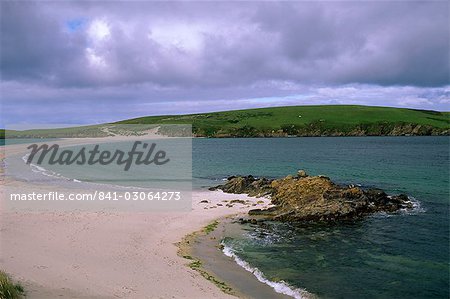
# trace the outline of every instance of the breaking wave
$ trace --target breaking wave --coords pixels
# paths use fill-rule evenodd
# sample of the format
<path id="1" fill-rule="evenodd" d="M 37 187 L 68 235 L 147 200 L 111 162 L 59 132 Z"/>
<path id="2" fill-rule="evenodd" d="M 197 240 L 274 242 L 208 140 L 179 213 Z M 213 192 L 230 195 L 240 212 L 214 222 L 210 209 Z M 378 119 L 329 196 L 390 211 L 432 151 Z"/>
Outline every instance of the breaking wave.
<path id="1" fill-rule="evenodd" d="M 304 299 L 313 298 L 312 294 L 309 293 L 305 290 L 298 288 L 293 287 L 283 281 L 276 282 L 270 280 L 265 277 L 264 273 L 257 268 L 252 266 L 247 262 L 242 259 L 236 255 L 232 247 L 228 246 L 222 241 L 223 248 L 222 250 L 225 255 L 229 257 L 233 258 L 236 263 L 247 271 L 252 273 L 259 281 L 268 285 L 274 289 L 278 293 L 290 296 L 297 299 Z"/>

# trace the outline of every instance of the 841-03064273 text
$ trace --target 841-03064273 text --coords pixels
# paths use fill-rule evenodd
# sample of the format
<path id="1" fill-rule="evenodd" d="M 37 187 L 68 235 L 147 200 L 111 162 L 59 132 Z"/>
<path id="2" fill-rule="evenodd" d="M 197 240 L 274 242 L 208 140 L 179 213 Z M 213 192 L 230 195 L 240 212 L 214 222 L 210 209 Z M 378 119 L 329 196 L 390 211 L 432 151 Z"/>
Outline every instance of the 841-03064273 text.
<path id="1" fill-rule="evenodd" d="M 11 201 L 117 201 L 121 200 L 130 201 L 178 201 L 182 199 L 182 193 L 179 191 L 128 191 L 124 192 L 110 191 L 97 191 L 82 193 L 70 193 L 56 192 L 50 191 L 52 192 L 41 192 L 19 193 L 11 193 L 9 197 Z"/>

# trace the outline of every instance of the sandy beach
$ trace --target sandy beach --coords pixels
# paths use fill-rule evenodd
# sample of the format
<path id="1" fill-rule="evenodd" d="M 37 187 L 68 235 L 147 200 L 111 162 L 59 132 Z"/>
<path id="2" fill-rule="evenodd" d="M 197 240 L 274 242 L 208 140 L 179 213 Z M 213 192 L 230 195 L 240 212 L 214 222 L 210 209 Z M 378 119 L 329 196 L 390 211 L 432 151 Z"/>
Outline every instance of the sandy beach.
<path id="1" fill-rule="evenodd" d="M 136 212 L 76 211 L 49 211 L 45 212 L 27 211 L 10 211 L 2 204 L 1 213 L 1 251 L 0 268 L 17 280 L 24 286 L 29 298 L 231 298 L 211 282 L 203 278 L 197 271 L 190 269 L 187 265 L 189 261 L 177 255 L 177 244 L 188 234 L 200 230 L 215 219 L 226 216 L 246 212 L 250 209 L 266 206 L 269 201 L 248 197 L 244 195 L 225 194 L 220 191 L 193 191 L 192 196 L 192 210 L 188 212 L 152 212 L 140 213 Z M 4 189 L 10 191 L 38 190 L 66 191 L 60 186 L 48 186 L 2 177 L 2 202 L 6 201 Z M 246 204 L 236 203 L 231 207 L 225 204 L 230 201 L 236 199 L 245 200 Z M 8 148 L 8 152 L 19 152 L 20 145 L 17 150 Z M 75 141 L 67 141 L 72 145 Z"/>
<path id="2" fill-rule="evenodd" d="M 186 266 L 189 261 L 178 256 L 176 243 L 181 241 L 185 235 L 201 229 L 214 219 L 228 215 L 246 212 L 250 207 L 237 204 L 232 207 L 221 206 L 212 208 L 224 200 L 241 199 L 252 200 L 244 195 L 231 195 L 220 192 L 205 191 L 193 193 L 193 211 L 188 213 L 132 213 L 72 212 L 50 213 L 1 212 L 1 233 L 2 245 L 1 268 L 23 283 L 30 298 L 47 298 L 51 297 L 76 298 L 230 298 L 214 285 Z M 2 182 L 21 189 L 21 182 Z M 210 203 L 199 203 L 207 199 Z"/>

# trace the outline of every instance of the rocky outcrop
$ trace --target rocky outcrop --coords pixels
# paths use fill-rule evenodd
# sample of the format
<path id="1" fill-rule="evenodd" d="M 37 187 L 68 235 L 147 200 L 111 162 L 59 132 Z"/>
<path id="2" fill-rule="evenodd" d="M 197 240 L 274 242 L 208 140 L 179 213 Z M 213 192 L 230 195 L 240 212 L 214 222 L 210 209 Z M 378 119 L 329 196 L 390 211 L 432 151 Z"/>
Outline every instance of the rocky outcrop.
<path id="1" fill-rule="evenodd" d="M 447 125 L 442 127 L 438 127 L 430 125 L 402 122 L 384 122 L 364 123 L 345 126 L 341 125 L 337 126 L 331 126 L 320 120 L 312 123 L 302 125 L 294 124 L 285 124 L 278 128 L 266 129 L 258 128 L 245 125 L 241 127 L 225 128 L 219 128 L 207 131 L 196 127 L 193 128 L 193 132 L 196 137 L 231 138 L 268 137 L 295 137 L 330 136 L 336 137 L 351 136 L 450 136 L 450 130 Z"/>
<path id="2" fill-rule="evenodd" d="M 377 212 L 394 212 L 399 210 L 412 208 L 412 204 L 406 195 L 402 194 L 394 196 L 387 195 L 384 191 L 377 189 L 364 189 L 354 186 L 341 186 L 331 181 L 327 176 L 309 176 L 303 171 L 299 171 L 297 176 L 288 176 L 284 178 L 272 180 L 264 178 L 256 178 L 252 176 L 242 177 L 230 177 L 225 184 L 210 189 L 213 190 L 219 189 L 229 193 L 244 193 L 254 196 L 270 196 L 274 207 L 265 210 L 257 209 L 249 211 L 249 215 L 262 217 L 280 221 L 289 221 L 328 222 L 358 219 Z"/>
<path id="3" fill-rule="evenodd" d="M 219 189 L 227 193 L 242 194 L 247 194 L 250 196 L 259 197 L 271 194 L 273 190 L 271 186 L 272 180 L 264 178 L 256 178 L 250 175 L 245 177 L 239 176 L 233 176 L 228 178 L 226 184 L 212 187 L 208 189 L 212 191 Z"/>

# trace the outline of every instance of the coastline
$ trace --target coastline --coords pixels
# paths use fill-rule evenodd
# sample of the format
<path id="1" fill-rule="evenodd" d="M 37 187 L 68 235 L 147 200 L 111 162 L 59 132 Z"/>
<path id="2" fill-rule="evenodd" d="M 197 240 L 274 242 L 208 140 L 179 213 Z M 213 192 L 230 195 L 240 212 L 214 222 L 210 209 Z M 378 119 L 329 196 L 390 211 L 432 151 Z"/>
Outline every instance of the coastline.
<path id="1" fill-rule="evenodd" d="M 0 229 L 1 245 L 0 268 L 25 287 L 27 298 L 134 298 L 234 298 L 224 293 L 212 283 L 187 266 L 187 260 L 177 255 L 177 244 L 185 236 L 200 229 L 216 219 L 233 214 L 244 213 L 253 208 L 261 208 L 270 204 L 268 199 L 252 198 L 245 195 L 227 194 L 220 191 L 194 190 L 192 194 L 192 207 L 190 211 L 118 212 L 105 210 L 93 211 L 60 211 L 10 210 L 5 207 L 6 189 L 12 192 L 43 191 L 67 192 L 69 188 L 67 184 L 45 184 L 20 180 L 2 174 L 1 179 Z M 0 151 L 1 159 L 7 154 L 21 154 L 21 146 L 4 146 Z M 70 192 L 84 192 L 79 184 L 74 183 L 70 185 Z M 85 139 L 64 141 L 68 146 L 89 141 Z M 90 138 L 89 142 L 101 141 Z M 227 204 L 233 200 L 238 200 L 233 204 Z"/>
<path id="2" fill-rule="evenodd" d="M 303 279 L 300 275 L 297 281 L 296 277 L 284 276 L 291 281 L 296 283 L 296 285 L 298 281 L 298 286 L 308 286 L 308 289 L 315 290 L 316 293 L 322 292 L 330 294 L 340 294 L 341 290 L 344 295 L 344 289 L 347 293 L 345 294 L 350 294 L 349 297 L 356 296 L 359 294 L 373 294 L 378 294 L 378 290 L 375 286 L 380 282 L 386 281 L 385 277 L 387 272 L 383 267 L 392 265 L 396 265 L 403 266 L 403 261 L 406 259 L 394 260 L 391 259 L 387 262 L 386 258 L 392 257 L 394 256 L 382 255 L 377 255 L 376 249 L 377 251 L 378 246 L 367 247 L 375 249 L 367 253 L 354 251 L 355 248 L 360 248 L 361 242 L 370 238 L 370 242 L 374 241 L 383 246 L 383 242 L 391 240 L 404 239 L 406 243 L 404 244 L 415 244 L 417 238 L 423 242 L 423 244 L 435 244 L 439 248 L 440 248 L 439 252 L 445 252 L 445 242 L 442 242 L 441 235 L 447 231 L 444 225 L 441 231 L 439 224 L 448 224 L 448 219 L 445 212 L 439 212 L 445 210 L 448 204 L 444 202 L 445 203 L 440 204 L 439 200 L 444 201 L 447 194 L 445 190 L 441 190 L 442 185 L 438 185 L 440 180 L 435 180 L 428 182 L 423 182 L 422 176 L 428 175 L 430 177 L 442 178 L 442 182 L 447 182 L 448 185 L 448 179 L 443 175 L 441 175 L 446 173 L 445 167 L 434 168 L 434 171 L 427 172 L 425 168 L 420 167 L 428 167 L 431 159 L 425 158 L 423 163 L 419 163 L 423 159 L 416 159 L 420 161 L 414 166 L 413 173 L 417 172 L 415 176 L 413 174 L 411 177 L 416 179 L 417 184 L 417 188 L 410 183 L 406 182 L 405 180 L 401 181 L 401 180 L 394 186 L 398 186 L 404 190 L 410 190 L 410 194 L 414 195 L 420 200 L 424 203 L 424 207 L 427 211 L 427 213 L 423 213 L 419 216 L 414 215 L 413 217 L 392 217 L 389 215 L 380 215 L 380 217 L 371 217 L 367 219 L 371 226 L 364 227 L 360 230 L 351 227 L 347 230 L 342 230 L 340 234 L 337 234 L 335 238 L 330 239 L 330 243 L 323 239 L 320 248 L 322 252 L 317 252 L 318 250 L 314 249 L 313 246 L 303 254 L 297 255 L 295 248 L 291 246 L 287 246 L 287 252 L 291 252 L 291 248 L 294 257 L 292 265 L 294 265 L 293 271 L 299 271 L 298 274 L 303 275 Z M 26 242 L 23 242 L 22 239 L 27 239 L 28 235 L 24 237 L 21 236 L 22 224 L 20 223 L 20 219 L 14 220 L 13 224 L 16 224 L 21 228 L 18 230 L 14 227 L 11 228 L 19 232 L 17 240 L 12 240 L 20 242 L 16 246 L 21 250 L 26 250 L 21 248 L 20 249 L 20 244 L 26 244 L 32 248 L 28 250 L 28 254 L 33 254 L 36 252 L 32 250 L 37 244 L 37 252 L 42 251 L 41 245 L 39 240 L 43 238 L 44 244 L 49 244 L 48 248 L 53 249 L 55 248 L 65 250 L 64 246 L 65 247 L 70 247 L 65 245 L 57 244 L 57 246 L 53 246 L 52 242 L 55 242 L 54 234 L 57 234 L 58 232 L 53 230 L 53 226 L 65 225 L 67 224 L 61 223 L 66 220 L 69 221 L 81 222 L 68 225 L 70 231 L 66 232 L 62 229 L 58 230 L 63 232 L 62 236 L 68 235 L 73 238 L 74 245 L 79 247 L 73 249 L 69 248 L 69 253 L 82 253 L 83 249 L 87 248 L 82 244 L 76 244 L 86 242 L 90 246 L 89 250 L 96 246 L 96 241 L 89 237 L 96 237 L 100 236 L 102 238 L 107 239 L 108 242 L 116 240 L 102 235 L 110 234 L 114 234 L 118 231 L 118 235 L 117 239 L 121 240 L 123 235 L 125 237 L 123 243 L 126 241 L 130 243 L 130 246 L 126 247 L 122 244 L 113 244 L 115 249 L 119 252 L 122 251 L 122 254 L 118 256 L 121 259 L 125 259 L 125 261 L 120 261 L 117 266 L 109 267 L 117 270 L 114 271 L 122 272 L 123 270 L 123 274 L 116 274 L 119 278 L 122 275 L 135 275 L 132 271 L 132 266 L 136 264 L 141 267 L 146 266 L 153 262 L 155 264 L 154 269 L 146 269 L 145 275 L 151 275 L 152 271 L 157 271 L 159 266 L 163 264 L 159 262 L 164 256 L 167 258 L 167 255 L 163 255 L 156 256 L 159 250 L 176 251 L 176 247 L 172 244 L 167 242 L 166 236 L 162 236 L 159 232 L 155 233 L 156 229 L 150 228 L 152 229 L 138 228 L 134 229 L 129 226 L 134 224 L 137 226 L 143 225 L 158 226 L 160 230 L 164 230 L 168 234 L 174 234 L 180 237 L 179 239 L 175 239 L 174 242 L 176 242 L 183 238 L 183 234 L 179 232 L 174 232 L 174 230 L 181 229 L 186 233 L 184 234 L 188 234 L 192 231 L 198 230 L 205 226 L 209 223 L 215 219 L 214 217 L 210 217 L 208 221 L 203 221 L 203 223 L 198 223 L 194 225 L 190 223 L 186 223 L 186 221 L 196 221 L 200 219 L 180 219 L 179 223 L 181 227 L 176 228 L 172 222 L 173 217 L 167 217 L 167 222 L 163 222 L 161 217 L 165 215 L 159 215 L 150 217 L 150 214 L 145 220 L 141 220 L 142 216 L 129 215 L 122 217 L 116 217 L 116 215 L 112 214 L 108 216 L 105 213 L 104 215 L 100 214 L 99 217 L 103 217 L 106 221 L 109 217 L 114 223 L 114 216 L 116 219 L 123 218 L 128 218 L 125 220 L 115 220 L 120 222 L 125 225 L 121 227 L 115 223 L 111 226 L 111 230 L 108 230 L 97 227 L 99 225 L 103 225 L 105 221 L 99 221 L 101 219 L 94 219 L 94 221 L 79 219 L 74 215 L 67 215 L 61 214 L 59 218 L 54 215 L 47 215 L 51 219 L 55 219 L 55 223 L 49 223 L 47 228 L 43 228 L 39 229 L 34 227 L 34 225 L 47 225 L 42 219 L 46 216 L 41 214 L 41 218 L 37 221 L 33 221 L 33 219 L 31 219 L 31 215 L 28 216 L 27 223 L 30 231 L 36 234 L 29 233 L 29 239 L 33 240 L 38 242 L 30 242 L 30 240 L 26 240 Z M 370 279 L 370 277 L 365 276 L 361 276 L 360 277 L 356 270 L 351 280 L 347 284 L 342 283 L 335 283 L 329 278 L 327 282 L 327 278 L 326 272 L 322 269 L 325 265 L 322 263 L 318 263 L 314 262 L 316 256 L 319 256 L 319 253 L 324 255 L 326 261 L 330 261 L 332 263 L 324 270 L 332 271 L 338 276 L 336 277 L 345 278 L 345 271 L 339 271 L 335 270 L 340 266 L 340 259 L 335 259 L 334 252 L 349 252 L 349 256 L 353 258 L 354 256 L 356 259 L 354 266 L 353 264 L 353 269 L 360 269 L 360 265 L 364 265 L 364 261 L 371 261 L 372 263 L 366 266 L 365 270 L 375 266 L 380 269 L 377 274 L 379 281 L 373 282 Z M 69 291 L 80 291 L 84 294 L 84 297 L 95 298 L 101 298 L 102 296 L 108 298 L 112 298 L 111 294 L 102 293 L 104 292 L 101 288 L 98 292 L 97 289 L 99 286 L 103 288 L 105 283 L 100 278 L 92 277 L 89 277 L 80 279 L 81 283 L 80 286 L 74 285 L 74 282 L 70 281 L 68 282 L 66 281 L 56 280 L 60 278 L 55 279 L 57 285 L 52 289 L 48 282 L 46 286 L 39 286 L 40 288 L 49 290 L 55 297 L 63 292 L 65 298 L 68 298 L 70 296 Z M 217 197 L 221 196 L 221 194 L 213 192 L 205 192 L 205 196 L 208 196 L 208 194 L 216 194 L 212 200 L 215 201 L 207 204 L 200 204 L 199 200 L 207 199 L 208 197 L 196 199 L 192 207 L 199 212 L 198 215 L 202 212 L 210 214 L 217 213 L 218 218 L 222 217 L 218 214 L 229 212 L 230 208 L 224 207 L 225 203 L 219 208 L 216 203 L 220 202 Z M 377 177 L 377 180 L 382 183 L 384 182 L 384 186 L 391 181 L 389 178 L 392 178 L 392 174 L 398 173 L 394 171 L 398 168 L 402 173 L 410 171 L 412 167 L 401 167 L 403 163 L 410 161 L 410 159 L 400 159 L 398 163 L 393 163 L 393 166 L 391 167 L 386 163 L 381 165 L 383 166 L 382 171 L 387 171 L 387 175 L 384 175 L 384 173 L 378 173 L 379 176 L 376 176 L 377 172 L 367 172 L 368 177 Z M 166 271 L 169 273 L 163 274 L 171 279 L 177 279 L 180 277 L 186 276 L 186 274 L 181 275 L 181 274 L 177 272 L 188 272 L 192 277 L 196 276 L 199 281 L 204 281 L 203 283 L 212 287 L 212 290 L 217 292 L 219 290 L 214 285 L 206 280 L 197 273 L 193 271 L 189 271 L 189 267 L 185 266 L 190 262 L 188 260 L 182 259 L 181 261 L 177 261 L 176 267 L 180 267 L 177 270 L 173 269 Z M 421 269 L 425 269 L 430 276 L 438 279 L 441 277 L 439 273 L 439 269 L 445 269 L 449 267 L 439 264 L 440 262 L 439 258 L 441 258 L 445 263 L 446 257 L 439 253 L 433 260 L 433 264 L 429 265 L 425 263 L 428 257 L 428 246 L 422 251 L 422 257 Z M 448 142 L 441 139 L 440 146 L 438 151 L 432 151 L 433 147 L 430 148 L 431 144 L 433 146 L 434 142 L 426 140 L 421 148 L 421 154 L 423 151 L 423 155 L 419 154 L 413 155 L 413 157 L 420 157 L 429 155 L 436 156 L 439 152 L 443 153 L 447 152 L 448 147 L 443 148 L 442 144 L 443 145 L 448 144 Z M 407 298 L 409 294 L 430 294 L 430 292 L 421 290 L 413 285 L 407 285 L 406 287 L 400 288 L 391 289 L 387 288 L 384 294 L 395 294 L 395 290 L 400 289 L 402 294 L 398 291 L 397 294 L 401 294 L 397 297 Z M 154 289 L 144 286 L 139 280 L 139 284 L 136 289 L 132 286 L 136 291 L 137 296 L 144 294 L 147 290 L 154 291 L 156 295 L 159 294 L 164 294 L 168 296 L 171 294 L 168 292 L 164 293 L 160 290 L 164 287 L 159 285 L 160 283 L 159 281 L 152 283 L 157 285 L 152 287 L 156 289 Z M 33 265 L 37 268 L 43 266 L 42 269 L 39 269 L 42 277 L 46 277 L 49 272 L 57 272 L 52 268 L 61 266 L 59 265 L 55 265 L 55 261 L 51 260 L 48 264 L 47 261 L 40 259 L 44 263 L 37 263 Z M 130 262 L 130 255 L 141 250 L 147 250 L 145 257 L 148 255 L 154 255 L 150 261 L 142 260 L 140 264 L 132 259 L 131 264 L 127 263 L 127 258 Z M 175 284 L 176 285 L 172 287 L 176 290 L 183 290 L 182 294 L 178 293 L 176 297 L 182 297 L 192 293 L 198 294 L 197 286 L 189 286 L 181 287 Z M 75 267 L 79 267 L 86 268 L 86 263 L 88 267 L 90 260 L 86 261 L 86 256 L 76 256 L 72 258 L 78 263 L 67 264 L 69 273 L 76 270 L 69 269 L 71 265 L 75 265 Z M 362 279 L 363 277 L 367 282 L 372 282 L 372 285 L 372 287 L 363 290 L 359 289 L 359 285 L 353 284 L 352 285 L 353 281 L 358 282 L 358 279 Z M 398 257 L 411 258 L 411 252 L 406 251 L 409 249 L 401 246 L 397 246 L 396 249 L 398 253 Z M 433 283 L 425 284 L 430 287 L 435 287 L 438 293 L 445 295 L 446 291 L 442 291 L 445 289 L 446 283 Z M 270 261 L 273 259 L 266 259 L 261 265 L 261 270 L 268 269 L 274 269 L 278 268 L 276 261 L 273 267 L 271 267 L 271 263 L 265 263 L 265 261 Z M 169 245 L 163 245 L 156 249 L 156 250 L 151 248 L 149 249 L 147 244 L 155 242 L 160 242 L 164 243 Z M 63 254 L 59 254 L 56 258 L 61 258 L 60 262 L 65 261 L 71 262 L 72 257 L 64 256 Z M 422 234 L 409 230 L 409 228 L 414 228 L 423 227 L 426 234 Z M 5 259 L 11 256 L 14 258 L 22 258 L 17 254 L 9 255 L 1 249 L 0 252 L 4 253 L 4 257 L 2 253 L 2 255 Z M 397 147 L 401 150 L 397 151 L 393 157 L 398 158 L 398 156 L 403 156 L 404 151 L 402 150 L 404 146 L 403 144 L 401 147 Z M 116 252 L 105 258 L 106 261 L 112 261 L 115 263 L 116 256 L 117 256 Z M 317 238 L 314 233 L 310 236 L 312 241 L 311 244 L 313 245 L 316 244 Z M 84 275 L 89 271 L 82 269 L 77 272 L 74 272 L 80 276 Z M 100 263 L 95 260 L 93 261 L 100 269 L 105 263 L 103 259 Z M 147 243 L 142 245 L 137 237 L 143 234 L 146 239 L 141 241 Z M 277 276 L 277 273 L 272 272 L 268 270 L 267 272 L 268 276 L 273 278 Z M 440 165 L 446 165 L 445 161 L 449 162 L 447 157 L 436 161 L 441 161 Z M 415 269 L 419 269 L 415 266 L 411 265 L 408 270 L 412 272 L 409 273 L 414 273 Z M 23 284 L 27 290 L 30 290 L 35 286 L 33 285 Z M 339 155 L 337 156 L 348 157 L 352 159 L 353 162 L 355 158 L 358 158 L 351 155 Z M 398 232 L 393 232 L 388 229 L 391 227 L 397 227 L 399 228 Z M 399 282 L 403 282 L 403 277 L 399 274 L 396 278 Z M 427 192 L 435 197 L 436 197 L 436 204 L 429 195 L 427 198 Z M 63 268 L 62 272 L 60 272 L 61 276 L 65 276 L 67 269 Z M 129 238 L 125 231 L 133 234 L 133 238 Z M 373 167 L 376 162 L 372 163 L 364 164 L 366 166 L 371 166 Z M 7 235 L 13 236 L 16 234 L 13 232 L 7 232 L 6 231 Z M 87 217 L 96 218 L 95 214 L 90 215 L 86 213 Z M 67 290 L 60 288 L 60 286 L 65 287 L 71 287 L 71 289 Z M 395 140 L 395 144 L 398 144 L 402 143 L 402 140 Z M 220 299 L 221 297 L 228 297 L 224 294 L 219 292 Z M 1 231 L 2 237 L 5 231 L 2 225 Z M 13 185 L 18 184 L 15 182 L 8 181 L 8 185 L 10 183 Z M 151 279 L 147 279 L 147 283 L 153 282 L 152 276 Z M 52 298 L 52 296 L 41 296 L 41 298 Z M 170 283 L 166 283 L 165 286 L 170 288 L 171 287 Z M 33 291 L 34 298 L 38 298 L 35 291 Z M 204 294 L 212 294 L 207 289 Z M 173 259 L 169 258 L 165 261 L 169 261 L 172 263 Z M 78 295 L 73 298 L 82 298 L 82 296 L 77 294 Z M 62 242 L 66 242 L 64 238 L 63 238 L 58 241 Z M 203 167 L 208 167 L 208 163 L 204 163 Z M 340 238 L 348 242 L 339 242 Z M 374 148 L 377 152 L 380 149 L 375 146 Z M 104 243 L 103 239 L 97 242 L 98 243 Z M 121 295 L 119 288 L 116 294 Z M 302 241 L 299 245 L 300 247 L 305 243 Z M 91 281 L 96 283 L 93 287 L 91 284 Z M 352 173 L 351 167 L 347 174 Z M 227 243 L 234 247 L 233 242 Z M 237 246 L 236 248 L 237 252 L 241 252 Z M 343 172 L 341 176 L 345 176 L 346 172 Z M 99 254 L 100 258 L 103 258 L 103 254 Z M 385 146 L 382 141 L 379 145 Z M 396 225 L 391 226 L 387 225 L 391 223 Z M 434 265 L 436 265 L 440 268 L 435 269 Z M 252 261 L 253 259 L 249 257 L 248 261 Z M 110 277 L 105 277 L 106 280 L 111 279 Z M 24 232 L 28 234 L 27 230 L 23 229 Z M 52 283 L 52 278 L 47 279 Z M 213 208 L 214 204 L 216 204 L 217 208 Z M 310 279 L 309 283 L 304 279 Z M 132 217 L 137 219 L 133 222 Z M 371 273 L 366 271 L 362 274 Z M 166 231 L 167 223 L 169 223 L 169 228 L 168 226 Z M 190 228 L 189 230 L 184 226 L 188 226 Z M 171 271 L 176 273 L 170 275 Z M 192 278 L 192 282 L 196 280 L 195 278 Z M 3 259 L 0 262 L 3 266 Z M 343 260 L 345 265 L 347 260 Z M 289 263 L 287 263 L 287 268 L 289 268 Z M 162 268 L 168 267 L 166 264 Z M 4 243 L 1 239 L 0 244 Z M 34 261 L 31 257 L 31 262 L 35 262 Z M 248 230 L 247 224 L 245 226 L 247 230 Z M 241 256 L 243 257 L 248 255 L 246 254 Z M 141 255 L 135 258 L 141 258 Z M 38 271 L 35 269 L 31 269 L 33 271 Z M 117 279 L 117 277 L 113 277 L 112 279 Z M 106 290 L 112 292 L 112 290 L 108 289 Z M 220 213 L 216 212 L 220 209 Z M 108 246 L 103 245 L 103 248 L 106 247 Z M 299 257 L 296 261 L 295 257 Z M 28 268 L 26 272 L 28 276 Z M 123 282 L 119 282 L 118 286 Z M 317 284 L 315 288 L 313 284 Z M 418 226 L 415 226 L 416 221 Z M 121 266 L 126 266 L 120 269 Z M 50 267 L 46 270 L 45 267 Z M 132 294 L 127 297 L 132 297 Z M 209 297 L 214 297 L 214 294 Z M 136 270 L 139 272 L 140 268 Z M 185 278 L 181 280 L 186 281 Z M 349 166 L 356 164 L 353 163 Z M 442 171 L 437 172 L 439 169 Z M 127 267 L 128 264 L 132 265 Z M 361 144 L 367 144 L 366 142 Z M 384 154 L 383 157 L 387 157 Z M 400 176 L 399 179 L 403 179 Z M 19 184 L 24 182 L 18 182 Z M 352 243 L 352 246 L 348 245 Z M 90 290 L 94 288 L 94 291 Z M 54 253 L 49 253 L 50 255 Z M 275 256 L 275 261 L 277 260 Z M 95 295 L 90 295 L 93 293 Z M 211 247 L 214 248 L 214 245 Z M 345 148 L 349 148 L 349 146 Z M 81 213 L 77 215 L 81 215 Z M 433 218 L 437 218 L 436 220 Z M 322 236 L 321 234 L 318 236 Z M 346 250 L 350 249 L 350 251 Z M 79 262 L 81 259 L 81 263 Z M 254 264 L 256 265 L 260 263 Z M 244 198 L 248 199 L 247 197 Z M 323 261 L 324 259 L 320 260 Z M 86 288 L 87 290 L 83 289 Z"/>
<path id="3" fill-rule="evenodd" d="M 0 268 L 24 285 L 29 298 L 44 298 L 61 296 L 65 298 L 143 298 L 147 297 L 204 298 L 232 298 L 187 265 L 187 260 L 177 255 L 177 244 L 184 236 L 200 229 L 215 219 L 232 214 L 247 211 L 249 207 L 238 204 L 231 207 L 211 207 L 225 200 L 253 200 L 245 196 L 239 196 L 209 191 L 195 191 L 193 195 L 193 208 L 191 212 L 118 213 L 105 212 L 17 212 L 1 211 L 1 236 L 2 244 Z M 23 188 L 24 182 L 4 180 L 3 183 L 15 188 Z M 209 200 L 209 204 L 199 203 L 204 200 Z"/>
<path id="4" fill-rule="evenodd" d="M 58 267 L 63 271 L 65 260 L 71 262 L 71 255 L 80 256 L 80 248 L 67 248 L 63 242 L 68 236 L 67 231 L 72 232 L 83 223 L 83 229 L 92 230 L 92 227 L 100 224 L 97 218 L 103 218 L 101 222 L 119 218 L 123 224 L 134 220 L 131 218 L 137 218 L 146 223 L 155 221 L 162 216 L 160 212 L 147 214 L 126 213 L 94 212 L 11 212 L 0 208 L 2 216 L 1 226 L 2 242 L 6 244 L 2 250 L 5 254 L 1 256 L 0 267 L 22 283 L 26 289 L 28 297 L 40 299 L 51 297 L 78 298 L 95 298 L 130 297 L 139 296 L 140 292 L 136 286 L 122 286 L 122 290 L 115 290 L 111 295 L 107 288 L 95 292 L 80 278 L 72 278 L 74 283 L 67 283 L 67 277 L 63 285 L 57 278 L 58 273 L 52 273 L 53 277 L 47 281 L 41 279 L 49 269 Z M 189 273 L 195 281 L 200 280 L 197 285 L 207 284 L 209 288 L 201 287 L 204 297 L 225 298 L 232 296 L 243 298 L 292 298 L 280 294 L 266 284 L 259 282 L 254 275 L 238 265 L 220 251 L 216 251 L 214 257 L 221 264 L 214 265 L 204 264 L 210 269 L 206 271 L 190 266 L 193 261 L 185 260 L 186 254 L 179 255 L 183 269 L 178 271 Z M 172 243 L 178 250 L 187 238 L 197 239 L 203 235 L 199 231 L 204 231 L 204 226 L 212 221 L 220 221 L 218 228 L 210 231 L 219 241 L 224 232 L 224 220 L 238 214 L 245 215 L 250 208 L 260 208 L 270 204 L 270 200 L 262 198 L 253 198 L 246 195 L 227 194 L 220 191 L 193 190 L 192 211 L 183 218 L 183 225 L 188 229 Z M 62 185 L 35 184 L 3 175 L 3 165 L 1 169 L 2 179 L 1 184 L 8 189 L 24 192 L 26 190 L 44 190 L 49 189 L 63 193 L 68 187 L 77 189 L 82 192 L 82 187 L 76 184 Z M 67 255 L 58 255 L 59 264 L 55 266 L 50 254 L 43 254 L 36 260 L 29 258 L 23 258 L 23 255 L 32 256 L 33 240 L 38 241 L 38 246 L 44 246 L 52 251 L 66 251 Z M 62 225 L 65 229 L 53 234 L 52 243 L 48 244 L 48 240 L 43 240 L 45 232 L 27 228 L 31 223 L 36 226 L 54 224 Z M 104 139 L 93 138 L 59 140 L 64 147 L 95 142 L 104 142 Z M 22 153 L 22 145 L 8 145 L 1 147 L 0 159 L 3 161 L 5 154 L 12 155 Z M 201 251 L 209 251 L 216 248 L 213 240 L 205 238 L 201 245 Z M 71 244 L 84 243 L 90 250 L 93 245 L 82 237 L 71 236 Z M 176 296 L 181 298 L 186 294 L 200 298 L 204 298 L 192 290 L 186 290 Z M 72 261 L 72 270 L 78 270 L 83 267 Z M 198 214 L 197 219 L 201 221 L 192 226 L 193 214 Z M 165 223 L 177 213 L 167 212 Z M 26 235 L 30 239 L 18 238 L 15 235 Z M 142 289 L 146 294 L 156 289 Z M 96 239 L 103 233 L 93 232 Z M 231 200 L 237 200 L 232 206 L 228 206 Z M 99 284 L 95 276 L 89 279 Z M 231 271 L 224 275 L 222 269 Z M 13 226 L 14 236 L 9 234 Z M 89 276 L 89 271 L 84 271 L 84 275 Z M 166 241 L 156 237 L 159 242 Z M 101 248 L 102 244 L 97 243 L 96 246 Z M 140 239 L 142 231 L 137 233 Z M 13 240 L 14 246 L 9 245 Z M 89 255 L 82 258 L 89 259 Z M 114 140 L 120 140 L 119 136 Z M 33 270 L 29 269 L 32 264 Z M 134 230 L 129 232 L 135 234 Z"/>
<path id="5" fill-rule="evenodd" d="M 213 230 L 202 229 L 186 236 L 180 244 L 178 244 L 179 250 L 178 254 L 191 262 L 187 265 L 195 269 L 207 279 L 215 282 L 215 284 L 225 292 L 236 296 L 240 298 L 277 299 L 285 299 L 294 297 L 276 291 L 275 289 L 266 282 L 262 282 L 248 269 L 243 268 L 232 258 L 224 254 L 221 241 L 225 236 L 236 233 L 236 229 L 239 224 L 234 222 L 240 216 L 245 214 L 239 214 L 226 216 L 215 220 L 215 226 Z M 295 298 L 315 298 L 310 294 L 296 294 Z"/>

